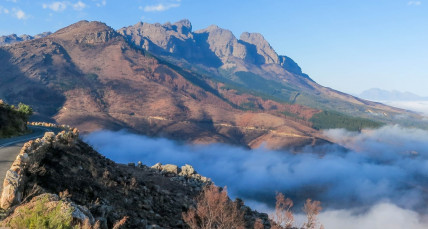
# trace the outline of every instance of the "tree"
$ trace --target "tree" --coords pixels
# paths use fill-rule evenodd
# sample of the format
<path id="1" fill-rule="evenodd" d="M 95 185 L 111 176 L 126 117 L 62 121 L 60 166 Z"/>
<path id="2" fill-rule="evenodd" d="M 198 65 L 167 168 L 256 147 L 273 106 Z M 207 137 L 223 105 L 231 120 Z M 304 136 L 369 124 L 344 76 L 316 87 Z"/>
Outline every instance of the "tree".
<path id="1" fill-rule="evenodd" d="M 276 198 L 275 212 L 271 217 L 271 218 L 275 223 L 276 224 L 271 227 L 274 229 L 287 228 L 285 229 L 292 228 L 294 221 L 294 216 L 291 210 L 291 209 L 294 205 L 292 200 L 288 198 L 284 198 L 286 197 L 281 193 L 277 193 Z"/>
<path id="2" fill-rule="evenodd" d="M 183 220 L 193 229 L 238 229 L 245 227 L 244 214 L 240 209 L 238 201 L 232 201 L 228 198 L 226 187 L 222 190 L 214 185 L 207 185 L 196 199 L 197 204 L 196 208 L 190 208 L 187 212 L 183 213 Z"/>
<path id="3" fill-rule="evenodd" d="M 304 205 L 303 210 L 306 214 L 307 218 L 307 222 L 302 226 L 306 229 L 315 229 L 315 228 L 318 224 L 318 222 L 317 217 L 321 210 L 322 210 L 321 203 L 320 201 L 312 201 L 311 199 L 307 199 L 305 204 Z M 323 227 L 322 225 L 319 227 Z"/>
<path id="4" fill-rule="evenodd" d="M 277 193 L 276 198 L 275 214 L 270 215 L 271 224 L 273 229 L 289 229 L 293 228 L 310 229 L 315 229 L 319 223 L 317 217 L 322 209 L 320 201 L 312 201 L 311 199 L 307 199 L 304 205 L 303 210 L 306 214 L 307 221 L 303 225 L 302 227 L 298 227 L 294 226 L 294 217 L 293 213 L 291 209 L 294 205 L 291 199 L 287 198 L 281 193 Z M 319 229 L 324 229 L 323 225 L 320 225 Z"/>
<path id="5" fill-rule="evenodd" d="M 21 103 L 19 103 L 17 110 L 18 112 L 24 116 L 27 121 L 28 119 L 33 113 L 33 109 L 28 105 Z"/>

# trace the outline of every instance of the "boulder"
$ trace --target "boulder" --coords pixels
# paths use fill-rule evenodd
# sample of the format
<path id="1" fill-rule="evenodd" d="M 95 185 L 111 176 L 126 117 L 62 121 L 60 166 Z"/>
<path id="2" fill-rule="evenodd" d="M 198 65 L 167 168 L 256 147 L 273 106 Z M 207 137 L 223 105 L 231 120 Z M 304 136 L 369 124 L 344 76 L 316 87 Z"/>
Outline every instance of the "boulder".
<path id="1" fill-rule="evenodd" d="M 169 164 L 164 165 L 162 167 L 162 171 L 165 172 L 177 174 L 179 174 L 179 170 L 177 165 Z"/>
<path id="2" fill-rule="evenodd" d="M 190 176 L 194 174 L 196 174 L 196 172 L 194 168 L 190 165 L 187 164 L 183 166 L 182 165 L 180 175 L 185 176 Z"/>

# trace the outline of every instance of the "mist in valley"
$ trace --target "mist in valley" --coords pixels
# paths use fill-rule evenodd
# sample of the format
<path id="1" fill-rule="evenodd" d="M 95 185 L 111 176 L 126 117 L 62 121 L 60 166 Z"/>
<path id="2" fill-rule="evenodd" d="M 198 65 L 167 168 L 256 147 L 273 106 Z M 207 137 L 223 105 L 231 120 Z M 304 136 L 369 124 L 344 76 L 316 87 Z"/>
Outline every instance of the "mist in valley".
<path id="1" fill-rule="evenodd" d="M 105 131 L 94 132 L 84 137 L 86 141 L 102 154 L 119 163 L 124 163 L 141 161 L 150 166 L 156 163 L 181 165 L 190 164 L 202 175 L 209 177 L 219 186 L 227 186 L 231 198 L 240 197 L 249 205 L 257 210 L 269 212 L 273 207 L 276 192 L 281 192 L 295 201 L 294 211 L 299 212 L 305 199 L 309 198 L 321 201 L 324 209 L 319 220 L 328 228 L 379 228 L 380 224 L 384 228 L 401 228 L 405 226 L 411 228 L 426 228 L 426 204 L 428 200 L 428 132 L 420 129 L 408 129 L 397 126 L 387 126 L 376 130 L 364 130 L 360 133 L 337 129 L 325 131 L 325 135 L 344 147 L 332 145 L 312 148 L 308 147 L 298 154 L 284 151 L 276 151 L 263 148 L 248 150 L 240 147 L 221 144 L 197 145 L 189 145 L 162 138 L 151 138 L 122 131 L 117 132 Z"/>

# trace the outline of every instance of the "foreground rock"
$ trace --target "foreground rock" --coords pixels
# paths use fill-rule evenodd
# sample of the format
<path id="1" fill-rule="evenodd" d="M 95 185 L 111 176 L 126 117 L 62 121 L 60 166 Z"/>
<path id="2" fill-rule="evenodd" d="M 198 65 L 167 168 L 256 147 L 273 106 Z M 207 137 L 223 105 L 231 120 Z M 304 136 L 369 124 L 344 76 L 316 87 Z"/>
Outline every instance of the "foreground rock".
<path id="1" fill-rule="evenodd" d="M 59 206 L 67 213 L 64 217 L 71 220 L 75 225 L 96 224 L 102 228 L 112 228 L 114 224 L 128 217 L 123 228 L 178 228 L 187 227 L 182 219 L 182 212 L 195 205 L 194 198 L 204 186 L 212 182 L 208 179 L 198 174 L 189 164 L 179 168 L 174 165 L 163 165 L 159 164 L 153 169 L 139 163 L 137 167 L 133 164 L 127 165 L 117 164 L 101 155 L 79 139 L 79 132 L 75 129 L 71 131 L 62 132 L 57 135 L 47 132 L 43 138 L 26 143 L 9 171 L 4 182 L 0 206 L 7 211 L 7 217 L 1 222 L 5 226 L 12 226 L 18 217 L 23 217 L 20 212 L 33 211 L 34 206 L 45 206 L 47 213 L 51 212 Z M 252 227 L 256 218 L 268 219 L 266 215 L 254 212 L 247 207 L 243 206 L 248 227 Z M 45 201 L 40 205 L 40 199 Z"/>

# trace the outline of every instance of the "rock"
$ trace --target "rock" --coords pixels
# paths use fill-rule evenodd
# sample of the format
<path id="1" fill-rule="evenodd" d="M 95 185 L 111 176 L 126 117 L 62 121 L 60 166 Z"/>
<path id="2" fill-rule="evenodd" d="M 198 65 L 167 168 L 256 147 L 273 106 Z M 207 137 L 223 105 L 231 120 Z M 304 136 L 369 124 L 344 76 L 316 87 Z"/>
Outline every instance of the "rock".
<path id="1" fill-rule="evenodd" d="M 162 171 L 165 172 L 177 174 L 179 173 L 179 170 L 177 165 L 169 164 L 164 165 L 162 167 Z"/>
<path id="2" fill-rule="evenodd" d="M 264 59 L 261 60 L 257 60 L 259 61 L 254 64 L 278 64 L 279 62 L 279 58 L 277 54 L 274 50 L 270 45 L 260 33 L 251 33 L 245 32 L 240 35 L 240 40 L 248 44 L 253 45 L 256 49 L 257 53 L 252 53 L 253 56 L 258 55 Z"/>
<path id="3" fill-rule="evenodd" d="M 45 139 L 47 141 L 52 141 L 55 137 L 55 133 L 53 132 L 46 132 L 44 135 L 43 139 Z"/>
<path id="4" fill-rule="evenodd" d="M 183 166 L 182 165 L 180 175 L 185 176 L 192 176 L 190 175 L 196 174 L 196 172 L 192 166 L 187 164 Z"/>
<path id="5" fill-rule="evenodd" d="M 162 164 L 161 163 L 157 163 L 151 167 L 153 169 L 162 170 Z"/>
<path id="6" fill-rule="evenodd" d="M 131 162 L 127 164 L 129 165 L 127 166 L 134 167 L 135 167 L 135 163 Z"/>
<path id="7" fill-rule="evenodd" d="M 21 196 L 22 196 L 19 192 L 19 186 L 21 182 L 21 177 L 17 172 L 12 170 L 13 169 L 9 169 L 6 174 L 6 176 L 3 185 L 3 189 L 0 202 L 0 207 L 3 209 L 8 209 L 15 204 L 20 202 L 21 200 Z"/>

